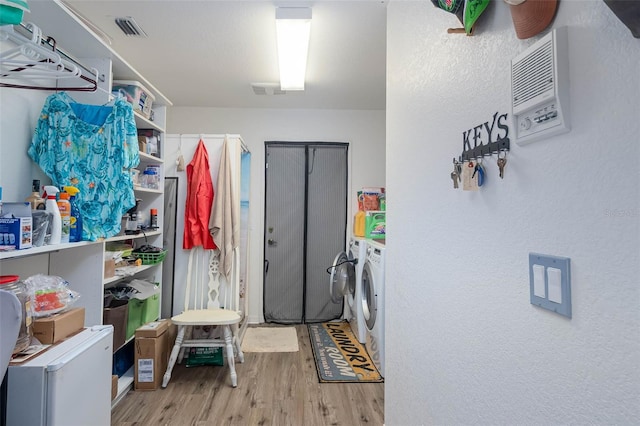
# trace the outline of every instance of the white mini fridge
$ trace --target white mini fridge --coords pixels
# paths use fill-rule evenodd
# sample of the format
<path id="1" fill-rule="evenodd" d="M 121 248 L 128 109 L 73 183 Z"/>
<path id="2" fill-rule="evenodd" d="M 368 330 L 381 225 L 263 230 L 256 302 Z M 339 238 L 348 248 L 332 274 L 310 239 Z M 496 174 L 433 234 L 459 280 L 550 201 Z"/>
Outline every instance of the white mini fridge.
<path id="1" fill-rule="evenodd" d="M 7 426 L 87 426 L 110 425 L 111 417 L 111 384 L 113 327 L 108 325 L 90 327 L 58 344 L 31 360 L 25 361 L 24 364 L 9 367 L 8 372 L 7 397 Z"/>

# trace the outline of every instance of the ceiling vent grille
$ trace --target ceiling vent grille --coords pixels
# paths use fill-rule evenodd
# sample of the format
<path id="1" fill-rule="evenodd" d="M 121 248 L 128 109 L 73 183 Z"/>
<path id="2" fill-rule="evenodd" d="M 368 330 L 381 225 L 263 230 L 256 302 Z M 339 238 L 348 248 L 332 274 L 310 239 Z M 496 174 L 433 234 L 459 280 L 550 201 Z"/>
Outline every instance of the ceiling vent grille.
<path id="1" fill-rule="evenodd" d="M 128 16 L 123 18 L 115 18 L 115 22 L 125 35 L 133 37 L 141 37 L 146 38 L 148 36 L 136 22 L 133 17 Z"/>
<path id="2" fill-rule="evenodd" d="M 252 83 L 251 86 L 253 90 L 255 95 L 283 95 L 287 93 L 287 91 L 281 89 L 280 84 L 276 83 Z"/>

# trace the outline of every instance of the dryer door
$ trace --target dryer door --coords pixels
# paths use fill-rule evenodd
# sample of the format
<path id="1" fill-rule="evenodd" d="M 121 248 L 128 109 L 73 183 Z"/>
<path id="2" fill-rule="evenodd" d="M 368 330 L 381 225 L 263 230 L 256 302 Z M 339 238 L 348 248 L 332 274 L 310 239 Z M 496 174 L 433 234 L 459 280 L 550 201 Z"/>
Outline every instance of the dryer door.
<path id="1" fill-rule="evenodd" d="M 364 266 L 362 275 L 361 286 L 361 301 L 363 310 L 363 314 L 368 330 L 372 330 L 375 324 L 377 316 L 377 297 L 374 279 L 374 275 L 372 272 L 370 263 L 367 261 Z"/>
<path id="2" fill-rule="evenodd" d="M 331 268 L 331 273 L 329 283 L 331 301 L 336 304 L 341 303 L 350 290 L 350 288 L 355 288 L 355 282 L 356 276 L 353 260 L 349 258 L 345 252 L 341 252 L 336 257 Z"/>
<path id="3" fill-rule="evenodd" d="M 356 303 L 360 303 L 355 299 L 356 293 L 356 288 L 359 284 L 358 279 L 358 268 L 362 266 L 357 264 L 363 261 L 363 259 L 357 259 L 352 248 L 350 248 L 348 254 L 349 259 L 351 260 L 354 267 L 354 279 L 349 281 L 349 285 L 347 291 L 346 298 L 351 312 L 356 312 Z"/>

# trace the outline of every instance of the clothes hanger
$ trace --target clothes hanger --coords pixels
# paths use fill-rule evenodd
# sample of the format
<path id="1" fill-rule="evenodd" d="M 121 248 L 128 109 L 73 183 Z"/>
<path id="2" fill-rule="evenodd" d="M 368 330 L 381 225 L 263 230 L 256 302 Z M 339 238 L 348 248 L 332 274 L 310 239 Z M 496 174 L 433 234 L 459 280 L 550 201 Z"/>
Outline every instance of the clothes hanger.
<path id="1" fill-rule="evenodd" d="M 185 170 L 184 159 L 182 152 L 182 135 L 180 135 L 180 141 L 178 151 L 178 156 L 176 160 L 176 163 L 177 171 L 183 171 Z"/>
<path id="2" fill-rule="evenodd" d="M 0 53 L 0 79 L 36 79 L 43 78 L 59 80 L 64 79 L 80 79 L 86 81 L 90 85 L 63 87 L 57 85 L 50 87 L 39 85 L 24 84 L 0 82 L 0 87 L 20 88 L 38 90 L 94 91 L 97 89 L 98 69 L 91 68 L 92 78 L 85 76 L 79 65 L 61 56 L 57 51 L 55 38 L 47 37 L 46 42 L 52 49 L 45 48 L 40 44 L 43 39 L 42 33 L 39 27 L 32 23 L 28 23 L 24 26 L 32 35 L 30 39 L 16 32 L 12 26 L 0 26 L 0 40 L 10 40 L 15 43 L 16 47 Z"/>

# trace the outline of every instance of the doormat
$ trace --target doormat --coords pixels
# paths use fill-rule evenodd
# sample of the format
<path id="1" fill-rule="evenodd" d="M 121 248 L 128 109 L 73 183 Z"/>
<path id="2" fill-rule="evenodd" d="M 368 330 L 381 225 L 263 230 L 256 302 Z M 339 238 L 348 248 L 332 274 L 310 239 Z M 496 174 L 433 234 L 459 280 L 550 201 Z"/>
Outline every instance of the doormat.
<path id="1" fill-rule="evenodd" d="M 251 327 L 246 329 L 241 347 L 243 352 L 297 352 L 299 349 L 297 335 L 295 327 Z"/>
<path id="2" fill-rule="evenodd" d="M 384 382 L 382 377 L 373 363 L 365 348 L 355 337 L 348 322 L 329 322 L 317 324 L 307 324 L 319 379 L 320 383 L 379 382 Z"/>

